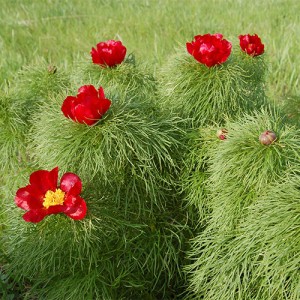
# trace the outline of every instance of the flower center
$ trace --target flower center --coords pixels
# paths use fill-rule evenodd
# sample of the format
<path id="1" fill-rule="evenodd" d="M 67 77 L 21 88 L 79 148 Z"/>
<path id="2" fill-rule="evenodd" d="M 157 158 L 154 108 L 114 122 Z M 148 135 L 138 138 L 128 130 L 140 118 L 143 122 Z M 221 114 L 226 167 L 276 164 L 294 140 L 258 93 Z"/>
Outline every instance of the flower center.
<path id="1" fill-rule="evenodd" d="M 43 206 L 47 209 L 51 206 L 60 205 L 62 205 L 64 201 L 65 193 L 60 189 L 56 189 L 56 191 L 54 192 L 50 190 L 47 191 L 44 198 Z"/>

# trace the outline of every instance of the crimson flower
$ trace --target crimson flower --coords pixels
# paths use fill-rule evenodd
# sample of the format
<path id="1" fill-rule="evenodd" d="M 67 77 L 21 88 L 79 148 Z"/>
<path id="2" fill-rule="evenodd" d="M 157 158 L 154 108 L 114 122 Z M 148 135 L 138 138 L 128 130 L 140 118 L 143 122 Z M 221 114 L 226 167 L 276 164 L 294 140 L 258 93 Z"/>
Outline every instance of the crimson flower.
<path id="1" fill-rule="evenodd" d="M 109 108 L 111 104 L 110 100 L 105 98 L 104 91 L 101 86 L 98 90 L 92 85 L 84 85 L 78 89 L 78 93 L 76 97 L 74 96 L 68 96 L 64 101 L 62 105 L 61 109 L 64 115 L 68 118 L 70 118 L 76 122 L 89 125 L 92 125 L 98 121 L 106 113 Z"/>
<path id="2" fill-rule="evenodd" d="M 121 41 L 109 40 L 105 42 L 101 42 L 96 45 L 96 48 L 93 47 L 90 53 L 92 57 L 92 60 L 94 64 L 98 64 L 103 67 L 113 67 L 117 65 L 122 63 L 125 57 L 127 49 L 126 48 L 122 43 Z"/>
<path id="3" fill-rule="evenodd" d="M 228 58 L 231 52 L 232 44 L 224 38 L 223 40 L 223 34 L 212 34 L 199 35 L 195 36 L 193 41 L 190 43 L 186 43 L 187 51 L 199 62 L 206 65 L 207 67 L 211 67 L 218 64 L 224 63 Z"/>
<path id="4" fill-rule="evenodd" d="M 241 35 L 239 36 L 240 44 L 241 49 L 249 55 L 253 56 L 257 56 L 263 54 L 264 52 L 264 43 L 263 45 L 260 38 L 259 38 L 257 34 L 251 35 L 247 34 L 245 35 Z"/>
<path id="5" fill-rule="evenodd" d="M 75 220 L 80 220 L 84 218 L 87 210 L 86 203 L 79 195 L 82 189 L 82 183 L 79 177 L 73 173 L 66 173 L 61 177 L 60 186 L 57 186 L 58 176 L 58 167 L 57 167 L 50 171 L 44 170 L 39 170 L 32 173 L 29 180 L 30 184 L 21 188 L 16 192 L 15 201 L 17 206 L 27 211 L 23 216 L 23 219 L 27 222 L 31 222 L 36 223 L 41 221 L 48 215 L 52 214 L 63 213 Z"/>

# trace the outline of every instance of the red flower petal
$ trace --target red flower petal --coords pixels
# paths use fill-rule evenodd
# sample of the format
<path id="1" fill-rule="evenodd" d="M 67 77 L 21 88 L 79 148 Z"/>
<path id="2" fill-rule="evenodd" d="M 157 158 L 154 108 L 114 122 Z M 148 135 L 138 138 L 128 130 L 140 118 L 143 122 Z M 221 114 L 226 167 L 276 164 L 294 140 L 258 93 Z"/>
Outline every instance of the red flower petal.
<path id="1" fill-rule="evenodd" d="M 113 52 L 114 52 L 114 63 L 116 64 L 120 64 L 124 60 L 126 53 L 127 49 L 124 47 L 120 41 L 117 41 L 114 46 L 115 48 Z"/>
<path id="2" fill-rule="evenodd" d="M 96 97 L 98 96 L 98 92 L 94 86 L 92 85 L 83 85 L 85 86 L 81 86 L 78 90 L 78 97 L 81 94 L 83 94 L 85 99 L 88 96 Z"/>
<path id="3" fill-rule="evenodd" d="M 67 96 L 62 105 L 61 109 L 64 115 L 69 118 L 74 119 L 73 108 L 77 103 L 78 102 L 77 98 L 72 96 Z"/>
<path id="4" fill-rule="evenodd" d="M 90 53 L 92 57 L 92 60 L 94 64 L 98 64 L 102 65 L 103 64 L 103 60 L 101 58 L 98 54 L 98 50 L 93 47 Z"/>
<path id="5" fill-rule="evenodd" d="M 87 210 L 86 202 L 82 199 L 81 198 L 80 204 L 76 206 L 76 209 L 69 212 L 65 212 L 66 215 L 75 220 L 80 220 L 84 218 L 86 216 Z"/>
<path id="6" fill-rule="evenodd" d="M 65 199 L 64 204 L 65 208 L 65 212 L 69 212 L 68 213 L 75 211 L 77 206 L 80 205 L 80 204 L 83 199 L 79 196 L 75 196 L 71 194 L 68 194 Z"/>
<path id="7" fill-rule="evenodd" d="M 41 209 L 39 210 L 31 210 L 27 212 L 23 215 L 23 219 L 27 222 L 37 223 L 43 220 L 47 214 L 46 210 L 45 209 Z"/>
<path id="8" fill-rule="evenodd" d="M 98 92 L 99 98 L 104 99 L 105 99 L 105 96 L 103 87 L 99 87 Z"/>
<path id="9" fill-rule="evenodd" d="M 223 39 L 223 35 L 219 33 L 218 33 L 211 35 L 217 38 L 217 39 L 222 40 Z"/>
<path id="10" fill-rule="evenodd" d="M 82 105 L 84 104 L 78 104 L 74 109 L 74 113 L 75 119 L 76 121 L 83 124 L 92 125 L 96 123 L 100 118 L 101 117 L 99 113 L 96 111 L 92 112 L 90 108 L 87 106 Z"/>
<path id="11" fill-rule="evenodd" d="M 58 167 L 57 167 L 50 171 L 44 170 L 40 170 L 32 173 L 29 180 L 31 185 L 38 190 L 43 194 L 44 194 L 49 190 L 55 191 L 57 187 L 58 171 Z"/>
<path id="12" fill-rule="evenodd" d="M 97 109 L 94 109 L 99 106 L 99 100 L 100 98 L 101 100 L 101 94 L 99 98 L 98 93 L 99 95 L 99 91 L 96 90 L 94 86 L 90 85 L 92 86 L 83 86 L 78 90 L 79 92 L 77 96 L 79 104 L 81 104 L 87 108 L 91 109 L 90 110 L 90 111 L 95 112 L 94 118 L 95 118 L 99 117 L 97 113 Z M 103 96 L 105 97 L 104 94 L 104 90 L 103 92 Z"/>
<path id="13" fill-rule="evenodd" d="M 76 174 L 69 172 L 70 173 L 65 173 L 62 177 L 60 181 L 60 186 L 61 190 L 74 196 L 76 196 L 80 194 L 82 189 L 82 183 L 80 178 Z"/>
<path id="14" fill-rule="evenodd" d="M 100 116 L 102 117 L 107 111 L 110 107 L 111 105 L 111 101 L 108 99 L 102 99 L 100 103 L 99 104 L 98 110 L 97 110 Z"/>
<path id="15" fill-rule="evenodd" d="M 43 209 L 46 211 L 46 215 L 55 214 L 61 213 L 65 212 L 66 208 L 64 205 L 54 205 L 56 206 L 51 206 L 47 209 Z"/>
<path id="16" fill-rule="evenodd" d="M 93 108 L 94 109 L 98 112 L 101 117 L 106 113 L 109 108 L 111 104 L 111 102 L 110 100 L 105 98 L 104 90 L 101 86 L 98 90 L 98 94 L 97 103 L 96 101 L 92 104 L 94 105 Z"/>
<path id="17" fill-rule="evenodd" d="M 15 198 L 15 202 L 17 206 L 25 210 L 38 209 L 43 207 L 42 203 L 44 195 L 38 191 L 36 191 L 32 185 L 28 185 L 28 186 L 20 188 L 17 192 Z"/>
<path id="18" fill-rule="evenodd" d="M 186 43 L 186 47 L 189 54 L 190 53 L 192 56 L 194 52 L 194 47 L 192 43 Z"/>
<path id="19" fill-rule="evenodd" d="M 99 55 L 101 55 L 103 62 L 103 64 L 109 67 L 112 67 L 116 65 L 114 54 L 112 49 L 106 48 L 104 48 L 99 51 Z"/>

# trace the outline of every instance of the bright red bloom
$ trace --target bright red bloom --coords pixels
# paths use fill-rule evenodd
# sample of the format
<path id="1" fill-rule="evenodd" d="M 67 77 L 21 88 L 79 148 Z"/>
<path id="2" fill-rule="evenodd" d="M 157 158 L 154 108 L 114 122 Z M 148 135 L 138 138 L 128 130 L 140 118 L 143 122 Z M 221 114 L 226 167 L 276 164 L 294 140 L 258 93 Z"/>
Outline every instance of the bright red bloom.
<path id="1" fill-rule="evenodd" d="M 78 89 L 78 93 L 76 97 L 72 96 L 68 96 L 64 101 L 61 108 L 62 111 L 65 116 L 75 121 L 83 124 L 92 125 L 98 121 L 106 113 L 109 108 L 111 104 L 110 100 L 105 98 L 104 91 L 102 87 L 97 91 L 93 85 L 84 85 Z"/>
<path id="2" fill-rule="evenodd" d="M 207 67 L 211 67 L 215 65 L 224 63 L 228 58 L 231 52 L 232 45 L 230 42 L 223 38 L 222 34 L 216 34 L 210 35 L 212 34 L 199 35 L 195 36 L 193 41 L 190 43 L 186 43 L 187 51 L 199 62 L 206 65 Z"/>
<path id="3" fill-rule="evenodd" d="M 96 49 L 93 47 L 90 53 L 91 54 L 93 63 L 101 65 L 103 67 L 112 67 L 122 63 L 125 57 L 127 49 L 126 48 L 122 43 L 121 41 L 109 40 L 105 42 L 101 42 L 96 45 Z"/>
<path id="4" fill-rule="evenodd" d="M 258 36 L 257 34 L 251 35 L 247 34 L 245 35 L 241 35 L 239 36 L 240 44 L 241 49 L 248 54 L 252 56 L 256 56 L 260 55 L 264 53 L 264 44 L 262 44 L 261 40 Z"/>
<path id="5" fill-rule="evenodd" d="M 17 206 L 27 211 L 23 216 L 23 219 L 27 222 L 31 222 L 36 223 L 41 221 L 48 215 L 52 214 L 63 213 L 75 220 L 80 220 L 85 217 L 87 210 L 86 203 L 79 195 L 82 189 L 82 183 L 79 177 L 73 173 L 65 173 L 60 180 L 60 186 L 57 186 L 58 174 L 58 166 L 51 171 L 43 170 L 36 171 L 31 174 L 29 180 L 30 184 L 17 190 L 15 198 L 15 202 Z"/>

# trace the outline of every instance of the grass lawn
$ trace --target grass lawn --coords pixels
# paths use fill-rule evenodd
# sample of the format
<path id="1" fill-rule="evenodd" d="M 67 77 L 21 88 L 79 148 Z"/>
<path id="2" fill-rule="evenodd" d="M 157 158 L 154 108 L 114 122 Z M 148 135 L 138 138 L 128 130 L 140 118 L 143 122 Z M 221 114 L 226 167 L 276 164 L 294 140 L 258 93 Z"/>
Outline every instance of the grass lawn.
<path id="1" fill-rule="evenodd" d="M 69 67 L 76 61 L 81 59 L 83 55 L 89 55 L 92 46 L 101 41 L 109 39 L 121 39 L 126 46 L 129 53 L 134 52 L 139 61 L 144 61 L 153 67 L 154 73 L 178 45 L 183 45 L 197 34 L 212 33 L 220 32 L 228 39 L 232 41 L 240 34 L 251 33 L 257 33 L 262 39 L 269 62 L 268 87 L 270 94 L 276 98 L 294 97 L 299 96 L 299 85 L 300 55 L 299 51 L 300 45 L 299 35 L 300 31 L 300 4 L 298 0 L 235 1 L 219 0 L 209 1 L 189 0 L 185 1 L 165 0 L 91 0 L 87 1 L 77 0 L 69 1 L 49 0 L 45 1 L 37 0 L 1 0 L 0 21 L 1 25 L 0 42 L 1 55 L 0 60 L 0 81 L 3 85 L 12 80 L 14 73 L 24 65 L 37 61 L 42 58 L 51 63 L 61 66 Z"/>

